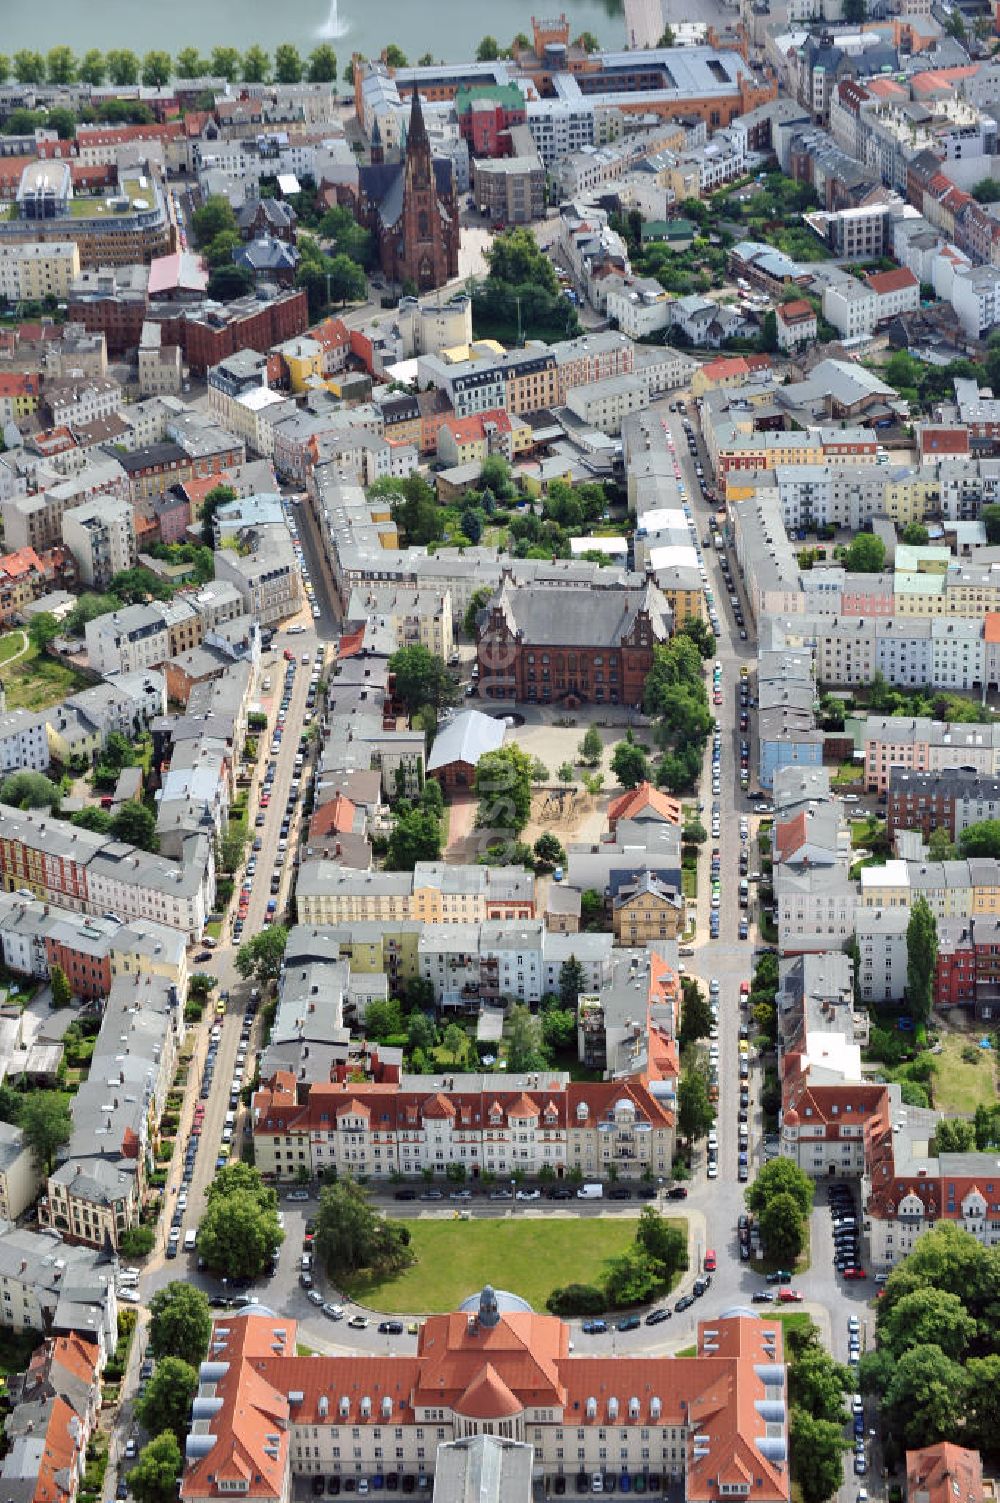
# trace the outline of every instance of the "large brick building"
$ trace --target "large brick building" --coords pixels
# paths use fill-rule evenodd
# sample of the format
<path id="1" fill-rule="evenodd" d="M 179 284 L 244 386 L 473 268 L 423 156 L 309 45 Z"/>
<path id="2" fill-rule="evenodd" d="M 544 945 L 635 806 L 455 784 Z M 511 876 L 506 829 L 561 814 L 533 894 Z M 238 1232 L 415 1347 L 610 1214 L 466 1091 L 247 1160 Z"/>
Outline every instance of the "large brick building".
<path id="1" fill-rule="evenodd" d="M 490 605 L 478 642 L 479 692 L 483 698 L 540 703 L 562 703 L 570 707 L 584 703 L 641 705 L 645 679 L 652 665 L 654 645 L 668 640 L 673 613 L 657 585 L 645 580 L 588 589 L 539 585 L 518 588 L 507 573 Z"/>
<path id="2" fill-rule="evenodd" d="M 401 283 L 412 282 L 420 292 L 439 287 L 458 275 L 459 224 L 457 195 L 451 162 L 433 157 L 423 117 L 419 92 L 413 91 L 404 160 L 392 165 L 379 160 L 359 170 L 358 220 L 374 237 L 382 270 L 388 279 Z"/>

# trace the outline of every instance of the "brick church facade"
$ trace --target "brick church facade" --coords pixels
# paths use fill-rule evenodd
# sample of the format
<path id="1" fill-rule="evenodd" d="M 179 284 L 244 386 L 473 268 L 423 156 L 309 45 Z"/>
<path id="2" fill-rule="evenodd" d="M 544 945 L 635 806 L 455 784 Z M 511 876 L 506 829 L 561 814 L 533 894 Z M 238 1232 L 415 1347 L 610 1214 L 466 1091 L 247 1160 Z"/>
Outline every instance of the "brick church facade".
<path id="1" fill-rule="evenodd" d="M 381 160 L 381 149 L 373 140 L 372 165 L 360 168 L 357 219 L 373 235 L 382 272 L 392 282 L 412 282 L 420 292 L 436 289 L 458 275 L 459 208 L 452 167 L 449 161 L 433 158 L 423 116 L 419 93 L 413 90 L 404 161 L 390 164 Z"/>

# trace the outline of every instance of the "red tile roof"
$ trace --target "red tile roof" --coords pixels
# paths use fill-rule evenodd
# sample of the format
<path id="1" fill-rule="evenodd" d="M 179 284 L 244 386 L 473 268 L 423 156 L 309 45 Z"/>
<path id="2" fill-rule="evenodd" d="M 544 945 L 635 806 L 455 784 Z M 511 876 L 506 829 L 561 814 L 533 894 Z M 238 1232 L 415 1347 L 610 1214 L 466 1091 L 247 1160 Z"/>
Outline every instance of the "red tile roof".
<path id="1" fill-rule="evenodd" d="M 908 268 L 902 267 L 889 271 L 878 273 L 867 273 L 865 279 L 869 286 L 880 296 L 914 287 L 919 287 L 919 281 Z"/>
<path id="2" fill-rule="evenodd" d="M 311 820 L 309 830 L 309 838 L 314 839 L 334 833 L 347 833 L 353 831 L 356 812 L 356 805 L 339 792 L 332 800 L 316 809 Z"/>
<path id="3" fill-rule="evenodd" d="M 796 299 L 784 304 L 780 304 L 776 309 L 776 314 L 783 323 L 790 325 L 812 320 L 816 318 L 815 310 L 810 303 L 803 299 Z"/>
<path id="4" fill-rule="evenodd" d="M 656 788 L 647 781 L 613 799 L 608 808 L 608 828 L 613 832 L 619 820 L 634 819 L 648 810 L 659 816 L 662 821 L 679 826 L 682 819 L 682 806 L 679 800 L 673 798 Z"/>
<path id="5" fill-rule="evenodd" d="M 980 1503 L 984 1496 L 981 1453 L 947 1442 L 941 1443 L 906 1453 L 907 1496 L 911 1503 L 926 1497 L 928 1503 Z"/>

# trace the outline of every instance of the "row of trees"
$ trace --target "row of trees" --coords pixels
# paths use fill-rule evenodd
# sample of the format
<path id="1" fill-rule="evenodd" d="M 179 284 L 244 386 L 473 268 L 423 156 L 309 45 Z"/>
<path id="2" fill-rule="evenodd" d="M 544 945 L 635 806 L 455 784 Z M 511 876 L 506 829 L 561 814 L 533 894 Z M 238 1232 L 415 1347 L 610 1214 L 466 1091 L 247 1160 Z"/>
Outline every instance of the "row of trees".
<path id="1" fill-rule="evenodd" d="M 653 647 L 653 665 L 644 685 L 644 708 L 657 722 L 655 735 L 662 752 L 655 774 L 657 783 L 675 793 L 691 789 L 696 783 L 701 770 L 705 745 L 713 721 L 701 662 L 714 650 L 714 640 L 703 622 L 688 620 L 667 644 Z"/>
<path id="2" fill-rule="evenodd" d="M 273 56 L 256 44 L 243 53 L 233 46 L 218 46 L 205 55 L 192 45 L 181 49 L 175 56 L 164 50 L 149 50 L 141 57 L 129 48 L 116 48 L 103 52 L 93 47 L 78 57 L 68 45 L 59 44 L 44 52 L 28 49 L 17 50 L 12 57 L 0 54 L 0 82 L 5 82 L 12 76 L 20 83 L 64 86 L 79 82 L 98 87 L 105 85 L 163 87 L 173 78 L 188 80 L 211 76 L 227 80 L 257 83 L 273 80 L 284 84 L 337 81 L 337 54 L 328 43 L 320 43 L 304 58 L 295 44 L 278 44 Z"/>
<path id="3" fill-rule="evenodd" d="M 129 1490 L 139 1503 L 171 1503 L 176 1496 L 176 1479 L 183 1466 L 182 1449 L 192 1402 L 198 1387 L 198 1369 L 207 1352 L 211 1329 L 211 1314 L 205 1293 L 189 1284 L 174 1282 L 155 1293 L 151 1301 L 149 1352 L 157 1358 L 156 1370 L 136 1404 L 136 1415 L 151 1439 L 143 1449 L 128 1476 Z"/>
<path id="4" fill-rule="evenodd" d="M 622 1253 L 608 1259 L 600 1285 L 571 1284 L 553 1290 L 546 1303 L 552 1313 L 563 1316 L 599 1314 L 609 1308 L 623 1308 L 646 1303 L 670 1289 L 677 1278 L 688 1266 L 686 1226 L 670 1223 L 650 1206 L 645 1206 L 639 1218 L 633 1244 Z"/>
<path id="5" fill-rule="evenodd" d="M 863 1390 L 878 1397 L 887 1466 L 895 1465 L 903 1449 L 947 1441 L 978 1448 L 995 1457 L 1000 1445 L 1000 1340 L 996 1318 L 1000 1268 L 1000 1248 L 984 1248 L 973 1235 L 945 1220 L 920 1237 L 910 1255 L 894 1269 L 876 1306 L 877 1350 L 862 1357 L 860 1377 Z"/>

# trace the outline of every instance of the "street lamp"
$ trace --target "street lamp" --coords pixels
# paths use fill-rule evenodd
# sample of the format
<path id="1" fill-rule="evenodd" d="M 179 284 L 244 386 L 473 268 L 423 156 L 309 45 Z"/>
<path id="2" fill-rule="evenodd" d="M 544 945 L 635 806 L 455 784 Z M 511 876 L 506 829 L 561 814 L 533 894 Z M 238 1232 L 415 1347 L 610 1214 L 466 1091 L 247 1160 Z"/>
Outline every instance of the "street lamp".
<path id="1" fill-rule="evenodd" d="M 512 1215 L 516 1209 L 516 1180 L 512 1175 L 511 1182 L 511 1193 Z"/>

